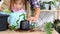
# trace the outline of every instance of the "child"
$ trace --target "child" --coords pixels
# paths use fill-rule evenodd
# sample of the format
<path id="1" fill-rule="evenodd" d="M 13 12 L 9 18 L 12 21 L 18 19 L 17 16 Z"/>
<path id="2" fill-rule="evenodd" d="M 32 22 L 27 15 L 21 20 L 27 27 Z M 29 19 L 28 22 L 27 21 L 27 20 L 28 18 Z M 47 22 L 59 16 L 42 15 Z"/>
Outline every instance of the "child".
<path id="1" fill-rule="evenodd" d="M 22 18 L 25 18 L 26 20 L 25 16 L 26 18 L 26 14 L 24 9 L 23 8 L 24 4 L 24 0 L 10 0 L 11 4 L 10 2 L 10 8 L 13 13 L 12 12 L 8 18 L 8 21 L 10 29 L 14 30 L 20 27 L 20 21 L 25 20 Z"/>
<path id="2" fill-rule="evenodd" d="M 13 12 L 25 11 L 24 10 L 23 8 L 24 4 L 24 0 L 10 0 L 10 7 Z"/>

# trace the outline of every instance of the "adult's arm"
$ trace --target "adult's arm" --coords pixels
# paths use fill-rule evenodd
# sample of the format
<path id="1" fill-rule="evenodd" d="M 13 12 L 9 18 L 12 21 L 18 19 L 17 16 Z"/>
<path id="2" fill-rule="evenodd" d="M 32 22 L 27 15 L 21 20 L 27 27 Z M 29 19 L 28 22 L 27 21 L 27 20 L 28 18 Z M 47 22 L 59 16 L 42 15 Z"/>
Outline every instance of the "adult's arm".
<path id="1" fill-rule="evenodd" d="M 29 0 L 30 4 L 33 9 L 35 9 L 35 14 L 33 18 L 32 17 L 28 19 L 31 20 L 36 21 L 38 18 L 40 14 L 40 5 L 38 0 Z"/>

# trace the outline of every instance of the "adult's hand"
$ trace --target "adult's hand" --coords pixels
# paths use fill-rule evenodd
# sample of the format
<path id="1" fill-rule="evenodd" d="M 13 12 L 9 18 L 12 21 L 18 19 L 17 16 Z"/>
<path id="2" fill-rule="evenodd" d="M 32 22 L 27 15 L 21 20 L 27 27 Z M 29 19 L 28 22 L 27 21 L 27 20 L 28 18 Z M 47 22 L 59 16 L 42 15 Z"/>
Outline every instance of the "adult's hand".
<path id="1" fill-rule="evenodd" d="M 30 17 L 29 16 L 28 21 L 36 22 L 38 19 L 37 17 Z"/>
<path id="2" fill-rule="evenodd" d="M 38 20 L 40 13 L 40 8 L 38 7 L 36 8 L 35 9 L 35 14 L 33 18 L 32 16 L 28 17 L 29 22 L 30 21 L 35 22 Z"/>

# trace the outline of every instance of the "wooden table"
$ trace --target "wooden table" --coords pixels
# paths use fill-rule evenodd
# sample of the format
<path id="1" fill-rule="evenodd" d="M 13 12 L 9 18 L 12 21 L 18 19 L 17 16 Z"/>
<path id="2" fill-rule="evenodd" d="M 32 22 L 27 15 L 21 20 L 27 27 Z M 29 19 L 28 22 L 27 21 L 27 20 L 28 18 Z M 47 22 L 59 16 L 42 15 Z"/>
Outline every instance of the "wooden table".
<path id="1" fill-rule="evenodd" d="M 46 32 L 38 31 L 32 32 L 28 32 L 24 31 L 26 32 L 20 32 L 12 31 L 6 30 L 8 31 L 1 31 L 0 34 L 46 34 Z M 54 30 L 52 34 L 59 34 Z"/>

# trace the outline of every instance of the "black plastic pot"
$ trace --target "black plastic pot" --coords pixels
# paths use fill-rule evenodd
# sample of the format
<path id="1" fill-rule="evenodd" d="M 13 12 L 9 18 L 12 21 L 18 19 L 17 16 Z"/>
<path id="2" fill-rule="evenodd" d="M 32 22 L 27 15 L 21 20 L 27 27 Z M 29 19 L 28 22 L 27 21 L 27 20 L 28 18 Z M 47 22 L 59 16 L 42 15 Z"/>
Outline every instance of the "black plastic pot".
<path id="1" fill-rule="evenodd" d="M 29 21 L 25 20 L 21 21 L 20 25 L 20 29 L 23 30 L 29 30 L 30 29 L 30 25 Z"/>
<path id="2" fill-rule="evenodd" d="M 2 0 L 0 0 L 0 1 L 1 1 Z"/>
<path id="3" fill-rule="evenodd" d="M 8 29 L 7 26 L 7 19 L 9 15 L 0 14 L 0 31 L 4 31 Z"/>

